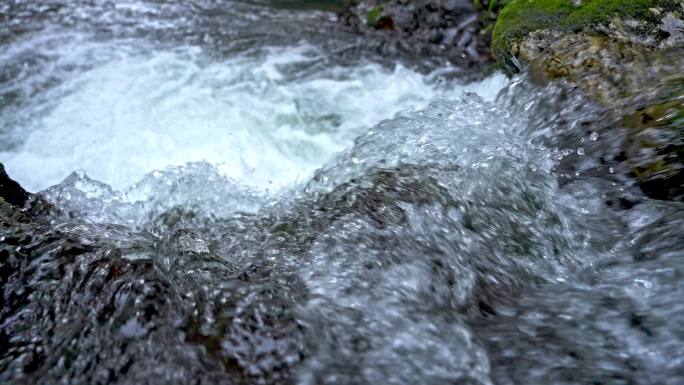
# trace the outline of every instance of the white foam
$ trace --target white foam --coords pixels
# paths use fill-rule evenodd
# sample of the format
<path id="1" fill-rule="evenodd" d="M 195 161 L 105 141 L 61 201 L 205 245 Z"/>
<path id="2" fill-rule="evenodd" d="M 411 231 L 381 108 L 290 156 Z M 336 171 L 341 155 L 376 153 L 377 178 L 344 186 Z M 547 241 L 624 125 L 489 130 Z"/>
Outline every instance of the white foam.
<path id="1" fill-rule="evenodd" d="M 190 162 L 205 161 L 217 166 L 222 174 L 257 189 L 276 188 L 304 179 L 338 152 L 351 145 L 355 137 L 379 122 L 409 108 L 422 108 L 437 97 L 458 98 L 465 89 L 475 91 L 492 100 L 505 83 L 504 75 L 497 75 L 481 83 L 462 87 L 438 87 L 428 82 L 425 76 L 400 66 L 392 71 L 371 63 L 352 68 L 334 68 L 318 71 L 317 75 L 293 76 L 297 68 L 321 59 L 323 55 L 310 45 L 303 44 L 295 47 L 274 49 L 217 62 L 195 47 L 141 54 L 139 50 L 121 48 L 122 55 L 111 55 L 112 59 L 90 70 L 73 75 L 38 101 L 26 107 L 21 113 L 28 117 L 23 125 L 14 129 L 15 141 L 23 144 L 13 150 L 0 153 L 0 159 L 15 178 L 31 190 L 39 190 L 59 182 L 74 170 L 83 170 L 91 177 L 119 189 L 132 185 L 149 172 Z M 79 53 L 85 61 L 94 56 L 90 53 Z"/>

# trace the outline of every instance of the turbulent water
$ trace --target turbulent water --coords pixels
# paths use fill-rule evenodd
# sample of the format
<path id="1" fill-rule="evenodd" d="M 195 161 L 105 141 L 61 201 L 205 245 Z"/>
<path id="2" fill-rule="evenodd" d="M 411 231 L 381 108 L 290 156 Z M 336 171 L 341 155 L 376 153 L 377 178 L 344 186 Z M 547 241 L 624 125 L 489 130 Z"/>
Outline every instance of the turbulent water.
<path id="1" fill-rule="evenodd" d="M 540 88 L 521 76 L 510 81 L 496 73 L 477 83 L 463 84 L 458 68 L 434 67 L 411 58 L 386 59 L 373 43 L 338 29 L 331 14 L 228 1 L 8 1 L 0 3 L 0 159 L 13 177 L 42 196 L 40 224 L 1 228 L 0 275 L 4 295 L 0 323 L 0 378 L 3 383 L 320 384 L 680 384 L 684 376 L 684 205 L 646 199 L 623 170 L 595 162 L 614 151 L 609 134 L 617 126 L 608 113 L 562 83 Z"/>

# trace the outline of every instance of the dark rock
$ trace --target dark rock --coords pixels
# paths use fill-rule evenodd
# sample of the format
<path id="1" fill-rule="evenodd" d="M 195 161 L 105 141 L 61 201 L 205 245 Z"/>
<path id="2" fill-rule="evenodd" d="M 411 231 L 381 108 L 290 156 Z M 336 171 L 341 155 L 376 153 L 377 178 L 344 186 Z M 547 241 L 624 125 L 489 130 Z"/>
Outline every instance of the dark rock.
<path id="1" fill-rule="evenodd" d="M 428 1 L 425 6 L 426 9 L 430 11 L 437 11 L 441 8 L 440 7 L 439 1 Z"/>
<path id="2" fill-rule="evenodd" d="M 395 28 L 394 22 L 392 18 L 388 16 L 384 16 L 377 20 L 375 24 L 375 29 L 378 30 L 394 30 Z"/>
<path id="3" fill-rule="evenodd" d="M 414 31 L 418 27 L 418 23 L 415 16 L 413 10 L 407 7 L 408 8 L 401 8 L 395 11 L 394 18 L 394 22 L 397 28 L 410 32 Z"/>
<path id="4" fill-rule="evenodd" d="M 437 12 L 433 12 L 429 14 L 428 14 L 425 19 L 427 26 L 435 28 L 437 27 L 441 27 L 442 25 L 444 20 L 441 13 Z"/>
<path id="5" fill-rule="evenodd" d="M 493 61 L 489 48 L 492 22 L 488 13 L 481 8 L 478 11 L 471 0 L 363 0 L 351 5 L 339 19 L 366 37 L 382 50 L 383 55 L 400 55 L 402 59 L 415 58 L 415 62 L 428 66 L 426 69 L 431 70 L 436 66 L 449 65 L 460 69 L 459 73 L 462 77 L 472 79 L 481 77 L 485 68 L 491 68 Z"/>
<path id="6" fill-rule="evenodd" d="M 0 164 L 0 198 L 4 199 L 7 202 L 17 206 L 24 206 L 31 195 L 19 185 L 16 181 L 12 180 L 6 172 L 1 162 Z"/>
<path id="7" fill-rule="evenodd" d="M 445 0 L 442 6 L 444 10 L 450 13 L 455 14 L 472 13 L 474 10 L 474 6 L 472 0 Z"/>
<path id="8" fill-rule="evenodd" d="M 442 31 L 438 29 L 434 29 L 430 31 L 429 39 L 430 43 L 436 44 L 440 43 L 443 39 L 444 35 Z"/>

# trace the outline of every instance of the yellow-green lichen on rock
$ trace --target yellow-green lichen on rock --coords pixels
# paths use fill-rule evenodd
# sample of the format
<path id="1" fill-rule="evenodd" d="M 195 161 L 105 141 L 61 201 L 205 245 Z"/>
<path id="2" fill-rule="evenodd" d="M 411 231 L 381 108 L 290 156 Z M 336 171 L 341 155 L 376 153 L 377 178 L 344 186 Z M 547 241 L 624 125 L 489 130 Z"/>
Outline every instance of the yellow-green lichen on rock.
<path id="1" fill-rule="evenodd" d="M 625 137 L 624 143 L 619 144 L 622 155 L 616 158 L 649 197 L 660 199 L 684 201 L 684 2 L 680 0 L 510 0 L 501 11 L 493 32 L 492 52 L 507 71 L 512 73 L 526 69 L 530 77 L 540 84 L 555 81 L 563 81 L 609 111 L 620 122 L 612 129 L 621 131 L 615 138 Z"/>
<path id="2" fill-rule="evenodd" d="M 670 16 L 677 20 L 677 16 L 684 11 L 681 0 L 510 0 L 501 11 L 493 32 L 492 49 L 494 55 L 507 69 L 515 71 L 520 69 L 517 47 L 532 33 L 544 32 L 545 36 L 551 37 L 573 32 L 599 32 L 604 31 L 614 37 L 621 37 L 627 40 L 641 41 L 646 44 L 655 46 L 668 37 L 668 33 L 660 28 L 663 20 Z M 554 40 L 548 39 L 547 44 Z"/>
<path id="3" fill-rule="evenodd" d="M 664 84 L 669 84 L 680 78 L 684 64 L 684 48 L 672 48 L 654 49 L 599 33 L 579 33 L 559 34 L 555 32 L 539 31 L 529 35 L 518 47 L 517 55 L 521 60 L 525 60 L 534 79 L 540 82 L 563 79 L 575 85 L 589 97 L 607 107 L 615 109 L 634 104 L 636 99 L 643 100 L 645 95 L 657 94 Z M 549 44 L 539 44 L 539 40 L 554 40 Z"/>

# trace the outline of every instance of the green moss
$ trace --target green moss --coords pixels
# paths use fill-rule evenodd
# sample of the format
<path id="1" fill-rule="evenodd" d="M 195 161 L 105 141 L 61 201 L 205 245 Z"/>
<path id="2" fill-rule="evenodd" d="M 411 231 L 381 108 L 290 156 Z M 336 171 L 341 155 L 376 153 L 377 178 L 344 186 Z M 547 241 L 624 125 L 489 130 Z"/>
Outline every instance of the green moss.
<path id="1" fill-rule="evenodd" d="M 666 11 L 675 9 L 680 5 L 680 0 L 582 0 L 580 5 L 575 5 L 574 0 L 510 0 L 501 11 L 493 33 L 492 51 L 501 60 L 505 55 L 512 42 L 536 30 L 555 30 L 565 32 L 574 32 L 589 29 L 593 26 L 609 23 L 615 16 L 655 22 L 659 21 L 650 8 L 661 8 Z"/>
<path id="2" fill-rule="evenodd" d="M 375 25 L 379 19 L 383 9 L 383 7 L 378 5 L 373 8 L 368 12 L 367 17 L 367 25 L 371 26 L 375 26 Z"/>
<path id="3" fill-rule="evenodd" d="M 493 0 L 489 2 L 488 10 L 489 12 L 493 12 L 497 9 L 498 5 L 498 1 L 497 0 Z"/>

